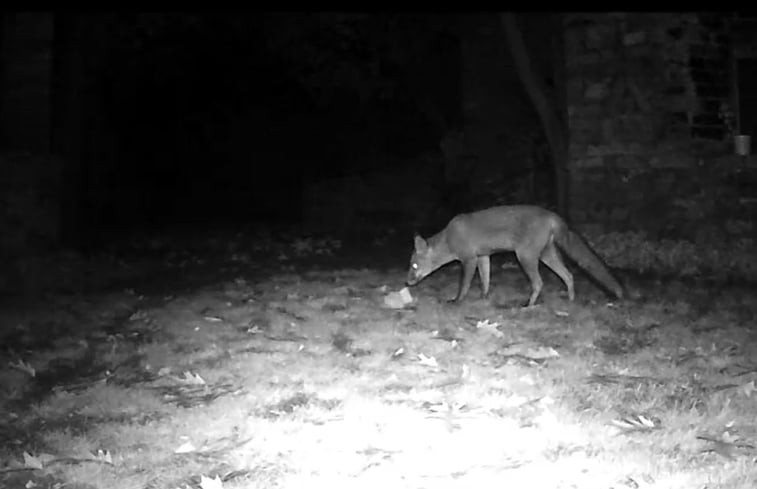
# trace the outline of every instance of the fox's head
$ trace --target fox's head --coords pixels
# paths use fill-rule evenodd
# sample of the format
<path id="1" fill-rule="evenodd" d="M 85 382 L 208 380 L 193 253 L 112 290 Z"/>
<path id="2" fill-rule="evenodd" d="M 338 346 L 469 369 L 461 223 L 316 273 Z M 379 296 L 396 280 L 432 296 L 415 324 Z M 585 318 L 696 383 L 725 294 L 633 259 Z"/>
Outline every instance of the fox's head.
<path id="1" fill-rule="evenodd" d="M 406 284 L 410 286 L 415 285 L 432 272 L 438 267 L 433 258 L 433 250 L 429 245 L 427 241 L 420 236 L 416 234 L 414 238 L 414 250 L 410 260 L 410 265 Z"/>

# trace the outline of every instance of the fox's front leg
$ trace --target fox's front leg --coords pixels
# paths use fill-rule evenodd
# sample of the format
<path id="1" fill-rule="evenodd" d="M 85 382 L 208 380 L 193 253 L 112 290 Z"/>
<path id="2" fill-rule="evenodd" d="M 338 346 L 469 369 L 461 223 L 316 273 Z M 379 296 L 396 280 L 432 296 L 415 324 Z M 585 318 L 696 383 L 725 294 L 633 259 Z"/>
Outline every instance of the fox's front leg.
<path id="1" fill-rule="evenodd" d="M 462 266 L 462 272 L 457 297 L 448 302 L 460 302 L 467 294 L 470 288 L 476 269 L 477 261 L 476 257 L 472 257 L 472 258 L 461 260 Z"/>

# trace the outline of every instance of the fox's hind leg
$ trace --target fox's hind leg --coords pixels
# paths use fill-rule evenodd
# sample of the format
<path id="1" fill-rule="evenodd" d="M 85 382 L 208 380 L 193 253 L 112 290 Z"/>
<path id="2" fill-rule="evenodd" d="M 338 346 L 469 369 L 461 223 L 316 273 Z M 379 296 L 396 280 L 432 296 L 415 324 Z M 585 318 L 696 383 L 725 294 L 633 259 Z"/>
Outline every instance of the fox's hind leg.
<path id="1" fill-rule="evenodd" d="M 527 306 L 529 307 L 534 305 L 543 287 L 543 281 L 539 272 L 539 255 L 528 249 L 516 249 L 516 255 L 524 271 L 531 282 L 532 290 Z"/>
<path id="2" fill-rule="evenodd" d="M 541 260 L 544 263 L 559 276 L 566 286 L 569 300 L 573 301 L 575 297 L 574 286 L 574 281 L 572 273 L 566 267 L 554 243 L 550 241 L 542 253 Z"/>
<path id="3" fill-rule="evenodd" d="M 482 286 L 482 295 L 485 299 L 488 296 L 490 284 L 490 256 L 479 256 L 476 263 L 480 278 Z"/>

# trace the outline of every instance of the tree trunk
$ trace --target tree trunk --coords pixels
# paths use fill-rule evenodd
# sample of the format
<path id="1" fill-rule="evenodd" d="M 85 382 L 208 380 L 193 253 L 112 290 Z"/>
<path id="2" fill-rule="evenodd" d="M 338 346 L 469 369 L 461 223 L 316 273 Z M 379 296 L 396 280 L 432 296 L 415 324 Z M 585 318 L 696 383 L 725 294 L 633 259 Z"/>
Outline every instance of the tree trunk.
<path id="1" fill-rule="evenodd" d="M 529 54 L 513 13 L 503 12 L 500 17 L 508 42 L 518 75 L 532 101 L 541 121 L 551 150 L 557 195 L 557 203 L 558 211 L 564 218 L 568 218 L 568 180 L 567 176 L 568 150 L 568 135 L 562 100 L 552 101 L 548 94 L 548 87 L 541 77 L 534 72 Z M 555 81 L 556 89 L 560 88 L 563 81 L 560 73 L 556 72 Z M 563 58 L 559 56 L 554 62 L 561 63 Z M 563 44 L 557 43 L 560 49 Z"/>

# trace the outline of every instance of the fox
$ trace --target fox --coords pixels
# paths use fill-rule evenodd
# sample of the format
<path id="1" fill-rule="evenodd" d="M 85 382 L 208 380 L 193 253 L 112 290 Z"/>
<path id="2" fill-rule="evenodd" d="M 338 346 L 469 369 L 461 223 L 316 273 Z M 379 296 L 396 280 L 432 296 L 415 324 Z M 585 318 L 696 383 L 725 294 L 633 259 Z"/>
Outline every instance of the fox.
<path id="1" fill-rule="evenodd" d="M 530 205 L 510 205 L 493 207 L 469 213 L 458 214 L 439 232 L 425 240 L 417 232 L 414 236 L 414 250 L 411 257 L 406 285 L 413 286 L 442 266 L 455 260 L 462 263 L 462 271 L 457 296 L 449 302 L 461 302 L 468 294 L 476 269 L 480 277 L 483 297 L 487 298 L 490 286 L 490 255 L 504 251 L 513 251 L 531 284 L 531 293 L 526 307 L 535 305 L 543 287 L 543 281 L 539 271 L 539 261 L 548 266 L 565 284 L 569 301 L 575 300 L 574 277 L 563 262 L 558 247 L 616 297 L 622 300 L 624 293 L 623 288 L 610 272 L 605 264 L 581 237 L 569 228 L 565 220 L 555 213 L 542 207 Z"/>

